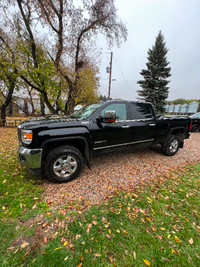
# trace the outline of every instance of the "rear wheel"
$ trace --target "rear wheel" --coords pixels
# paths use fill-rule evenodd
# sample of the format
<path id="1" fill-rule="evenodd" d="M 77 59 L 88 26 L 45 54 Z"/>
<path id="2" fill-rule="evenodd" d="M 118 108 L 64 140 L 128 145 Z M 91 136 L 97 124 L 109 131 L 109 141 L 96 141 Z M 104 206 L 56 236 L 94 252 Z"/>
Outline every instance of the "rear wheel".
<path id="1" fill-rule="evenodd" d="M 173 136 L 169 137 L 169 138 L 165 145 L 163 145 L 162 150 L 163 154 L 167 155 L 168 156 L 172 156 L 176 154 L 179 149 L 180 145 L 180 141 L 178 137 L 176 136 Z"/>
<path id="2" fill-rule="evenodd" d="M 197 124 L 194 124 L 191 129 L 192 132 L 196 132 L 200 131 L 200 125 L 199 128 Z"/>
<path id="3" fill-rule="evenodd" d="M 70 146 L 64 146 L 62 147 L 58 147 L 52 150 L 48 155 L 45 160 L 44 169 L 45 174 L 48 179 L 54 182 L 59 182 L 61 183 L 70 181 L 74 179 L 81 173 L 83 166 L 83 157 L 80 151 L 74 147 Z"/>

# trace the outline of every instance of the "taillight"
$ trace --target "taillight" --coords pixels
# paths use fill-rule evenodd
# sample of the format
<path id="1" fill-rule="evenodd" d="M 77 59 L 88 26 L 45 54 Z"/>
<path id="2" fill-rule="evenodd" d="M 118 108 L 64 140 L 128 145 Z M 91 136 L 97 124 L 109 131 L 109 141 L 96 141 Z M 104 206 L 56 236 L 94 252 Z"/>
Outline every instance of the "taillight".
<path id="1" fill-rule="evenodd" d="M 192 127 L 192 121 L 190 122 L 190 126 L 189 130 L 191 131 Z"/>

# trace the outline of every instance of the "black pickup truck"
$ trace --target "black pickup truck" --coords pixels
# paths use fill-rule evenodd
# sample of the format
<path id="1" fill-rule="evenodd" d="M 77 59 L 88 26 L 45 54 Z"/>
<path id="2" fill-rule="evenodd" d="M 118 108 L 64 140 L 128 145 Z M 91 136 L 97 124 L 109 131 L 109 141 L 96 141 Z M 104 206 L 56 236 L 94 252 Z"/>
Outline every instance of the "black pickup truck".
<path id="1" fill-rule="evenodd" d="M 162 152 L 168 156 L 173 156 L 177 152 L 179 148 L 183 148 L 184 143 L 184 139 L 189 138 L 189 133 L 191 126 L 191 119 L 187 117 L 173 117 L 155 116 L 154 111 L 150 103 L 128 101 L 110 101 L 102 103 L 98 103 L 87 106 L 69 117 L 52 117 L 32 119 L 24 122 L 18 126 L 18 137 L 19 141 L 18 156 L 21 163 L 25 165 L 34 175 L 40 175 L 43 169 L 46 177 L 50 180 L 56 182 L 67 182 L 77 177 L 80 173 L 85 162 L 90 168 L 90 158 L 96 150 L 136 144 L 160 144 Z"/>

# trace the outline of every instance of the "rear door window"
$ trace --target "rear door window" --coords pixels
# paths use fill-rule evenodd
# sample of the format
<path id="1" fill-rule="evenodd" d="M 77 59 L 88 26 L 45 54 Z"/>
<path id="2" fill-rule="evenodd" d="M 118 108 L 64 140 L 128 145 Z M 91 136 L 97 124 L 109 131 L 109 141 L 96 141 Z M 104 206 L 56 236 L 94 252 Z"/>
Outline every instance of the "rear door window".
<path id="1" fill-rule="evenodd" d="M 131 106 L 131 115 L 130 113 L 131 119 L 148 119 L 153 117 L 151 108 L 149 104 L 143 103 L 132 103 L 130 104 Z"/>

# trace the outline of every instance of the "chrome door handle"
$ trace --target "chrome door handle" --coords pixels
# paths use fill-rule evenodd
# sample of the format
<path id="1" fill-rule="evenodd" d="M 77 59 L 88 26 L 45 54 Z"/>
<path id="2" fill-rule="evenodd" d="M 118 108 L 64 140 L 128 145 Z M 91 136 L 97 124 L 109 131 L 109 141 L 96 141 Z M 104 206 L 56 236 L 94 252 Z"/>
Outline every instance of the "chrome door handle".
<path id="1" fill-rule="evenodd" d="M 122 126 L 122 128 L 129 128 L 131 126 L 127 125 L 123 125 L 125 126 Z"/>
<path id="2" fill-rule="evenodd" d="M 155 126 L 157 124 L 149 124 L 149 126 Z"/>

